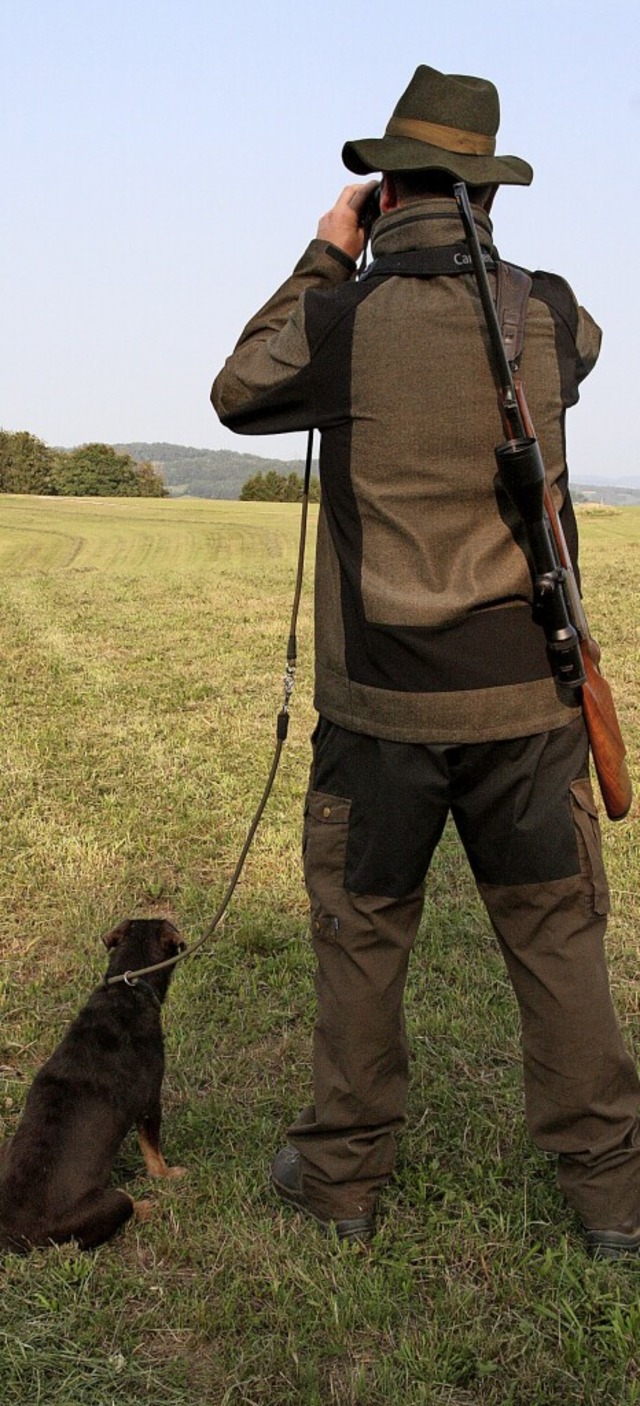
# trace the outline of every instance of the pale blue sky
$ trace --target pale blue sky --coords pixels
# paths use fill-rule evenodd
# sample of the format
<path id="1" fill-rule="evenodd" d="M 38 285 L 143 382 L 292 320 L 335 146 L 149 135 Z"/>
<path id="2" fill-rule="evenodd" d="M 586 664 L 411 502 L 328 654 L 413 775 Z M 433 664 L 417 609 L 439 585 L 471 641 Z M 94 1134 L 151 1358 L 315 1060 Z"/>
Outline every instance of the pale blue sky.
<path id="1" fill-rule="evenodd" d="M 569 445 L 572 477 L 609 480 L 640 472 L 630 428 L 639 397 L 640 252 L 640 4 L 636 1 L 516 0 L 500 7 L 464 0 L 431 3 L 327 0 L 320 5 L 205 0 L 0 0 L 0 136 L 5 208 L 0 249 L 0 426 L 34 432 L 49 442 L 157 440 L 289 457 L 303 453 L 302 437 L 259 439 L 233 436 L 220 427 L 208 402 L 209 384 L 249 316 L 287 274 L 348 176 L 340 160 L 345 139 L 379 135 L 418 63 L 493 78 L 501 92 L 502 120 L 497 150 L 526 158 L 536 170 L 532 188 L 502 191 L 494 208 L 496 241 L 505 258 L 562 273 L 606 331 L 601 360 L 570 420 Z"/>

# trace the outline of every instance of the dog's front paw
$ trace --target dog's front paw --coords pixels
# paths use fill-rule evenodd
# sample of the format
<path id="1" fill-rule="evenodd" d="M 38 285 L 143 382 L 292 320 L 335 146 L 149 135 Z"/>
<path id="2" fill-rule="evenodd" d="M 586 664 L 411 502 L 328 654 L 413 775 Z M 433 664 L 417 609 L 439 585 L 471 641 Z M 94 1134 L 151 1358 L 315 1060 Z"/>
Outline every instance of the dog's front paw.
<path id="1" fill-rule="evenodd" d="M 155 1203 L 149 1199 L 142 1200 L 133 1202 L 133 1206 L 134 1216 L 138 1219 L 143 1222 L 149 1221 L 152 1217 L 155 1209 Z"/>
<path id="2" fill-rule="evenodd" d="M 171 1167 L 167 1166 L 164 1175 L 170 1179 L 178 1179 L 188 1175 L 188 1169 L 185 1167 L 177 1166 Z"/>

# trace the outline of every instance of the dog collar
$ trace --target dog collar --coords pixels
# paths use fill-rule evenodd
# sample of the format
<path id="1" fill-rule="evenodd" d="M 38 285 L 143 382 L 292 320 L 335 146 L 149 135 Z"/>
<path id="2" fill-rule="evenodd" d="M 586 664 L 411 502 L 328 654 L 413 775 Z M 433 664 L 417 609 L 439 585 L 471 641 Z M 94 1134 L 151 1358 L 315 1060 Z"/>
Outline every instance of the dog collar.
<path id="1" fill-rule="evenodd" d="M 124 974 L 124 984 L 133 989 L 139 989 L 152 1000 L 159 1010 L 161 1009 L 161 1002 L 155 990 L 148 982 L 141 978 L 130 979 L 128 972 Z"/>
<path id="2" fill-rule="evenodd" d="M 156 992 L 152 986 L 142 978 L 131 979 L 129 972 L 125 972 L 121 979 L 128 988 L 134 990 L 138 990 L 149 998 L 156 1006 L 160 1010 L 162 1004 Z M 106 976 L 104 984 L 107 990 L 113 985 Z"/>

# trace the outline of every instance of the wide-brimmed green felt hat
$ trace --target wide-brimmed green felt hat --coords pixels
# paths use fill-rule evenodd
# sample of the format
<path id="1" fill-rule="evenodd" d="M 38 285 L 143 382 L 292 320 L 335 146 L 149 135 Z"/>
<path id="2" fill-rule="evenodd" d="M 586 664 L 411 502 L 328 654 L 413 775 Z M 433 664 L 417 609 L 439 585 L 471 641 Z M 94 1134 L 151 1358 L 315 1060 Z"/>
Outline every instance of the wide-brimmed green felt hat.
<path id="1" fill-rule="evenodd" d="M 421 64 L 397 104 L 383 137 L 346 142 L 341 155 L 348 169 L 360 175 L 376 172 L 443 170 L 460 180 L 474 185 L 497 184 L 529 185 L 534 175 L 530 164 L 514 156 L 496 156 L 495 152 L 500 116 L 499 95 L 492 82 L 477 77 L 445 74 Z"/>

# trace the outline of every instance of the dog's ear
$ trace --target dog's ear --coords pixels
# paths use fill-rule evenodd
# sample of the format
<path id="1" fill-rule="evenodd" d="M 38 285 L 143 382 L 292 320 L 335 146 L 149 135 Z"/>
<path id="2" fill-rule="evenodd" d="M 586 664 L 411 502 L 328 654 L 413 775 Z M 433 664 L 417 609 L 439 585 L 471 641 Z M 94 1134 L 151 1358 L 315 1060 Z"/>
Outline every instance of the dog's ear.
<path id="1" fill-rule="evenodd" d="M 105 946 L 109 950 L 117 946 L 125 940 L 130 926 L 130 920 L 127 919 L 122 921 L 119 925 L 104 935 L 102 939 Z"/>
<path id="2" fill-rule="evenodd" d="M 176 927 L 167 919 L 163 919 L 161 923 L 160 932 L 161 946 L 171 954 L 184 950 L 185 944 L 182 940 Z"/>

